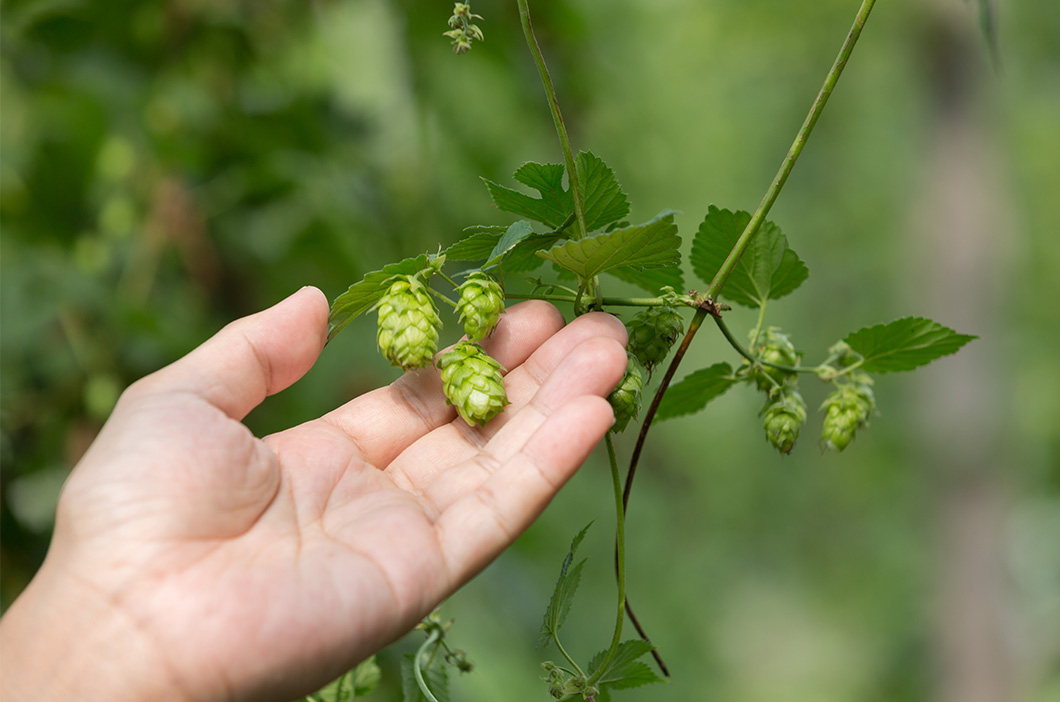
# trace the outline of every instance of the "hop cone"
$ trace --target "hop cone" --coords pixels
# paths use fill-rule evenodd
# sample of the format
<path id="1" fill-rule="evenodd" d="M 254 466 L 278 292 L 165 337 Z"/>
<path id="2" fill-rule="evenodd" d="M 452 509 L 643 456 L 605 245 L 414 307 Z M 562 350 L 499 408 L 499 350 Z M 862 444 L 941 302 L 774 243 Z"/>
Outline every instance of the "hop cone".
<path id="1" fill-rule="evenodd" d="M 630 420 L 637 416 L 640 408 L 643 379 L 641 372 L 632 356 L 630 355 L 625 375 L 609 396 L 608 399 L 613 409 L 615 417 L 615 423 L 611 431 L 617 434 L 624 431 Z"/>
<path id="2" fill-rule="evenodd" d="M 796 391 L 791 391 L 782 394 L 768 405 L 764 412 L 763 426 L 768 440 L 779 451 L 785 454 L 790 453 L 798 437 L 802 425 L 806 417 L 805 404 L 800 394 Z"/>
<path id="3" fill-rule="evenodd" d="M 833 393 L 828 396 L 821 408 L 825 413 L 822 431 L 822 444 L 825 449 L 841 452 L 852 442 L 858 430 L 867 425 L 870 417 L 875 412 L 876 404 L 872 389 L 873 381 L 867 374 L 859 373 L 852 378 L 852 382 L 839 385 Z"/>
<path id="4" fill-rule="evenodd" d="M 501 373 L 502 367 L 477 344 L 466 340 L 458 343 L 449 351 L 442 355 L 439 361 L 444 393 L 449 404 L 453 405 L 461 417 L 470 425 L 483 425 L 509 405 Z"/>
<path id="5" fill-rule="evenodd" d="M 798 362 L 798 355 L 792 343 L 787 335 L 782 333 L 775 327 L 770 327 L 760 334 L 752 350 L 753 355 L 763 361 L 780 365 L 795 366 Z M 778 384 L 782 389 L 788 381 L 794 379 L 795 374 L 790 372 L 768 366 L 762 366 L 753 370 L 752 375 L 759 390 L 772 394 L 777 393 Z"/>
<path id="6" fill-rule="evenodd" d="M 628 349 L 649 372 L 665 359 L 671 347 L 684 331 L 683 321 L 679 313 L 673 307 L 650 307 L 637 314 L 627 325 L 629 340 Z"/>
<path id="7" fill-rule="evenodd" d="M 402 276 L 395 280 L 384 295 L 375 306 L 378 311 L 378 324 L 377 341 L 379 349 L 391 364 L 406 370 L 421 368 L 431 364 L 438 345 L 438 331 L 441 325 L 436 308 L 424 285 L 412 277 Z"/>
<path id="8" fill-rule="evenodd" d="M 471 274 L 457 289 L 459 299 L 455 309 L 470 341 L 480 341 L 493 331 L 504 308 L 503 291 L 498 283 L 491 277 L 485 274 L 477 272 Z"/>

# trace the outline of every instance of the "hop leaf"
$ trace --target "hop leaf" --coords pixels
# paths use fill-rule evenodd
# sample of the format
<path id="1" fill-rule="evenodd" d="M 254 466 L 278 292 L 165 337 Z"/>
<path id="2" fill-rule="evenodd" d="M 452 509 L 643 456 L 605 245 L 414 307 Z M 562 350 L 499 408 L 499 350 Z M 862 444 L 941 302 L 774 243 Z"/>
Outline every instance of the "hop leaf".
<path id="1" fill-rule="evenodd" d="M 472 274 L 456 289 L 459 297 L 456 307 L 460 320 L 469 339 L 476 342 L 480 341 L 493 331 L 504 308 L 503 290 L 495 280 L 484 273 L 477 272 Z"/>
<path id="2" fill-rule="evenodd" d="M 626 325 L 629 336 L 628 349 L 650 373 L 654 367 L 664 360 L 672 346 L 684 331 L 683 321 L 679 313 L 672 307 L 661 306 L 648 308 L 639 313 Z"/>
<path id="3" fill-rule="evenodd" d="M 439 331 L 441 323 L 433 301 L 424 284 L 413 276 L 398 276 L 375 306 L 378 311 L 378 323 L 377 342 L 381 353 L 395 366 L 407 370 L 425 367 L 431 363 L 437 350 Z"/>
<path id="4" fill-rule="evenodd" d="M 768 404 L 764 412 L 763 426 L 768 440 L 780 453 L 789 454 L 793 447 L 799 435 L 801 427 L 806 417 L 805 401 L 797 391 L 792 390 L 781 394 Z"/>
<path id="5" fill-rule="evenodd" d="M 873 381 L 867 374 L 856 372 L 849 383 L 840 384 L 826 399 L 821 408 L 825 413 L 822 430 L 822 445 L 825 449 L 840 452 L 844 450 L 853 440 L 858 430 L 868 425 L 869 419 L 876 409 L 876 403 L 872 389 Z"/>
<path id="6" fill-rule="evenodd" d="M 476 344 L 466 340 L 458 343 L 449 351 L 442 355 L 439 361 L 443 390 L 449 404 L 454 406 L 461 417 L 471 426 L 485 424 L 509 404 L 501 374 L 502 366 Z"/>
<path id="7" fill-rule="evenodd" d="M 614 411 L 615 423 L 611 431 L 617 434 L 624 431 L 630 420 L 638 415 L 641 403 L 641 395 L 643 387 L 643 377 L 634 359 L 631 355 L 628 361 L 626 373 L 613 392 L 609 395 L 608 399 Z"/>

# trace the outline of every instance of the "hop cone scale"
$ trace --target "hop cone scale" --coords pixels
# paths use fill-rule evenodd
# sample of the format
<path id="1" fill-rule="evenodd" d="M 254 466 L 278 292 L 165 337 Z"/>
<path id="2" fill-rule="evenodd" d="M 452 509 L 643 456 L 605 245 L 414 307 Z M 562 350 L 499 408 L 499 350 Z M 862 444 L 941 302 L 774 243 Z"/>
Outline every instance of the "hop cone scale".
<path id="1" fill-rule="evenodd" d="M 498 414 L 509 404 L 501 374 L 502 367 L 477 344 L 466 340 L 458 343 L 449 351 L 442 355 L 439 361 L 443 390 L 449 404 L 453 405 L 461 417 L 470 425 L 483 425 Z"/>
<path id="2" fill-rule="evenodd" d="M 460 320 L 469 339 L 476 342 L 480 341 L 493 331 L 504 308 L 503 290 L 493 278 L 485 274 L 477 272 L 472 274 L 456 289 L 459 296 L 456 306 L 456 312 L 460 315 Z"/>
<path id="3" fill-rule="evenodd" d="M 377 341 L 380 351 L 392 364 L 405 370 L 421 368 L 431 364 L 438 345 L 438 333 L 441 323 L 433 301 L 424 285 L 412 277 L 403 276 L 396 279 L 376 305 L 378 312 L 378 324 Z"/>

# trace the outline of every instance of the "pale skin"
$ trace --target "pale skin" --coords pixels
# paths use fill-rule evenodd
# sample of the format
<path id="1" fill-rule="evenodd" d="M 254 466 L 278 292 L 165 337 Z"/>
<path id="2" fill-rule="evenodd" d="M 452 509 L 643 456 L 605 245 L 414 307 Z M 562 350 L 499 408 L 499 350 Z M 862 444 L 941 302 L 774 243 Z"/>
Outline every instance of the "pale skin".
<path id="1" fill-rule="evenodd" d="M 537 300 L 512 307 L 484 345 L 505 367 L 510 406 L 486 427 L 471 429 L 445 403 L 436 369 L 418 370 L 306 423 L 258 440 L 240 421 L 252 408 L 305 375 L 324 347 L 328 302 L 318 289 L 305 288 L 268 310 L 234 322 L 187 356 L 132 385 L 122 396 L 104 429 L 69 478 L 59 501 L 54 538 L 42 568 L 0 622 L 0 696 L 7 702 L 161 700 L 289 700 L 310 692 L 400 636 L 490 562 L 536 518 L 611 426 L 613 414 L 605 398 L 626 369 L 625 332 L 620 322 L 606 314 L 587 314 L 566 326 L 556 309 Z"/>

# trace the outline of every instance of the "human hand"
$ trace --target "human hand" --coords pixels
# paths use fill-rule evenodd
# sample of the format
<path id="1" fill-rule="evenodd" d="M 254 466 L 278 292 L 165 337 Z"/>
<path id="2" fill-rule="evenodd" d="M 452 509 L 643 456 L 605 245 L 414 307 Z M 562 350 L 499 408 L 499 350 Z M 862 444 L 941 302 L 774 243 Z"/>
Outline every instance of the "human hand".
<path id="1" fill-rule="evenodd" d="M 559 311 L 543 302 L 528 302 L 512 307 L 484 347 L 505 366 L 509 408 L 483 428 L 470 428 L 446 405 L 435 368 L 412 372 L 313 421 L 258 440 L 240 421 L 255 405 L 299 379 L 317 359 L 326 338 L 328 305 L 320 291 L 308 287 L 262 313 L 234 322 L 181 360 L 137 382 L 124 393 L 102 432 L 71 475 L 59 501 L 54 539 L 43 567 L 0 624 L 4 700 L 48 700 L 75 693 L 81 700 L 285 700 L 309 692 L 397 638 L 499 554 L 540 513 L 611 425 L 612 412 L 605 398 L 626 369 L 625 330 L 615 318 L 594 312 L 565 326 Z"/>

